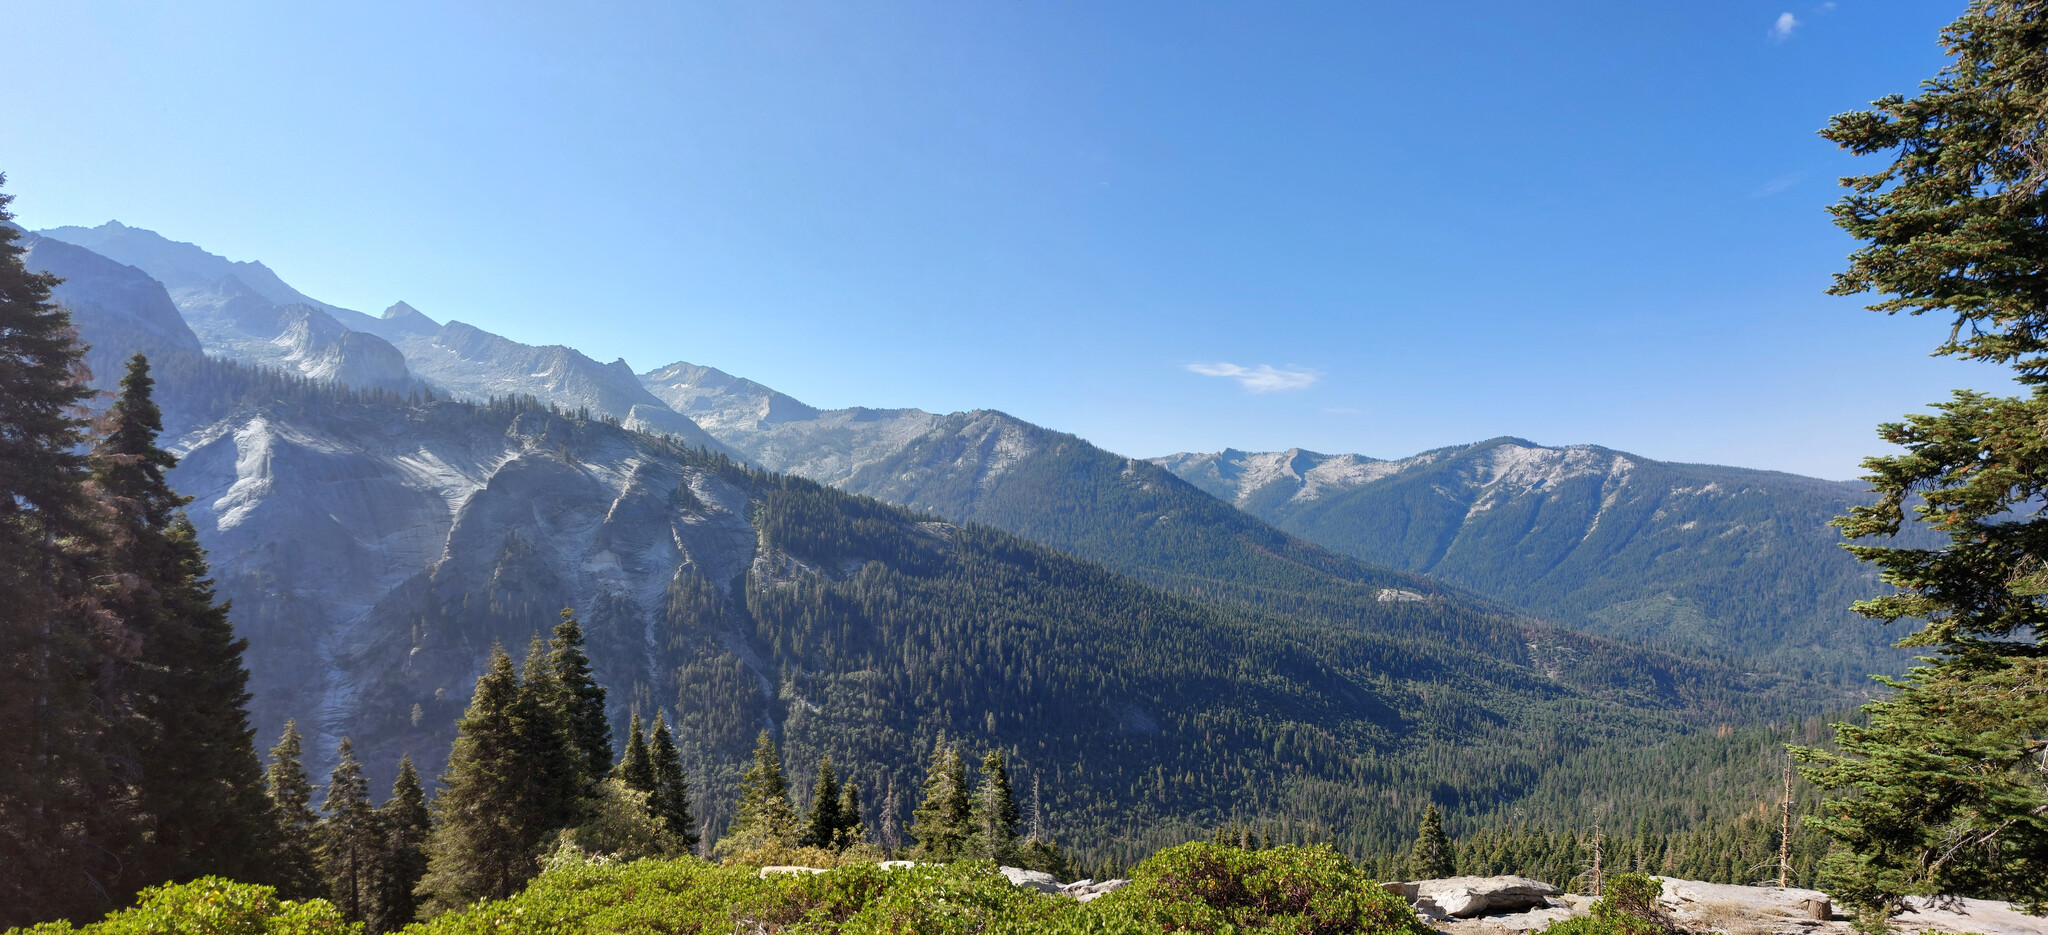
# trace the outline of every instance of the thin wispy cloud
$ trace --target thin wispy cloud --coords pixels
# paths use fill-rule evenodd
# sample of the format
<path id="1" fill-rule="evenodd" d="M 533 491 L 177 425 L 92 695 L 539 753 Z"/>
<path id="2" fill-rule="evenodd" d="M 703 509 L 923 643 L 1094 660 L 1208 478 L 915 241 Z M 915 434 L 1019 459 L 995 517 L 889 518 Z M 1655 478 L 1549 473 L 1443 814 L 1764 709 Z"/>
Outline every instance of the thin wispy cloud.
<path id="1" fill-rule="evenodd" d="M 1265 393 L 1303 389 L 1314 384 L 1321 377 L 1317 371 L 1295 367 L 1279 368 L 1264 364 L 1252 368 L 1226 362 L 1202 363 L 1188 363 L 1185 369 L 1202 375 L 1235 379 L 1248 391 L 1254 393 Z"/>
<path id="2" fill-rule="evenodd" d="M 1791 173 L 1774 178 L 1752 190 L 1747 197 L 1751 199 L 1767 198 L 1784 192 L 1795 186 L 1803 177 L 1803 173 Z"/>
<path id="3" fill-rule="evenodd" d="M 1784 42 L 1791 38 L 1795 30 L 1802 23 L 1790 12 L 1783 12 L 1776 19 L 1768 34 L 1771 40 L 1777 42 Z"/>

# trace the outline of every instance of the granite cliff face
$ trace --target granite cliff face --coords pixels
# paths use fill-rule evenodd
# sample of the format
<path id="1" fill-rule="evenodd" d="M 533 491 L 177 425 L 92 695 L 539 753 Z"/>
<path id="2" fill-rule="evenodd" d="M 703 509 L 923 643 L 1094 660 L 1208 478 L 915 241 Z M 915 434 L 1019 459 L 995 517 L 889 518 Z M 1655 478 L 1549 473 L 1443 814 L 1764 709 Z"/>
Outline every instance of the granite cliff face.
<path id="1" fill-rule="evenodd" d="M 754 558 L 755 537 L 743 515 L 746 499 L 712 469 L 693 465 L 674 445 L 595 422 L 577 422 L 540 409 L 480 409 L 457 403 L 375 406 L 331 398 L 314 405 L 278 403 L 239 407 L 225 418 L 184 430 L 174 446 L 181 459 L 170 481 L 196 499 L 188 509 L 250 644 L 256 719 L 268 733 L 289 716 L 310 724 L 328 741 L 349 734 L 384 764 L 405 750 L 430 763 L 442 753 L 487 649 L 495 640 L 519 653 L 534 632 L 546 633 L 561 606 L 579 607 L 599 646 L 594 663 L 619 704 L 674 694 L 664 601 L 679 580 L 730 583 Z"/>

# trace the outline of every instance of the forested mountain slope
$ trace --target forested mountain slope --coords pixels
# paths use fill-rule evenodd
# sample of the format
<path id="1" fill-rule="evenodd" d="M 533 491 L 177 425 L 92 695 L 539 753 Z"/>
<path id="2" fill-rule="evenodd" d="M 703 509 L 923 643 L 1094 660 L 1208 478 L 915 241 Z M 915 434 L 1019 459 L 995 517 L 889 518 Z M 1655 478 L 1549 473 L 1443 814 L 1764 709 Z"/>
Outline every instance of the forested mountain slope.
<path id="1" fill-rule="evenodd" d="M 1354 848 L 1384 850 L 1411 834 L 1417 801 L 1438 800 L 1467 822 L 1517 807 L 1599 798 L 1601 822 L 1672 818 L 1658 801 L 1681 776 L 1710 792 L 1703 807 L 1737 807 L 1727 796 L 1743 783 L 1670 743 L 1719 722 L 1820 709 L 1843 699 L 1741 664 L 1650 651 L 1558 629 L 1404 573 L 1378 570 L 1288 537 L 1154 467 L 991 412 L 947 417 L 848 483 L 989 525 L 960 525 L 791 477 L 744 467 L 719 453 L 517 396 L 483 406 L 283 375 L 172 348 L 157 362 L 158 396 L 182 462 L 173 473 L 249 648 L 255 716 L 267 737 L 289 716 L 309 730 L 314 769 L 349 735 L 383 782 L 402 751 L 436 764 L 493 641 L 519 652 L 566 604 L 583 616 L 598 677 L 611 686 L 614 717 L 663 710 L 678 727 L 711 831 L 730 813 L 734 781 L 757 729 L 776 729 L 797 774 L 829 753 L 881 814 L 892 801 L 900 829 L 923 754 L 942 731 L 971 748 L 1006 746 L 1020 775 L 1042 785 L 1052 829 L 1086 853 L 1127 856 L 1238 817 Z M 85 339 L 117 353 L 138 336 L 104 315 Z M 995 523 L 1105 565 L 1096 565 L 991 528 Z"/>
<path id="2" fill-rule="evenodd" d="M 1640 747 L 1732 715 L 1759 698 L 1818 704 L 1781 680 L 1711 663 L 1639 651 L 1493 613 L 1460 600 L 1358 602 L 1341 623 L 1188 600 L 981 525 L 957 526 L 594 420 L 573 419 L 534 404 L 409 403 L 263 376 L 226 363 L 197 361 L 163 368 L 164 397 L 208 401 L 223 417 L 185 432 L 174 484 L 198 496 L 192 511 L 251 650 L 259 721 L 298 717 L 328 743 L 344 734 L 385 771 L 401 751 L 436 762 L 492 641 L 518 649 L 566 604 L 580 609 L 598 677 L 612 687 L 615 712 L 664 710 L 677 725 L 710 821 L 722 821 L 753 733 L 772 726 L 798 774 L 829 753 L 879 807 L 893 790 L 904 819 L 923 753 L 942 730 L 970 747 L 1009 747 L 1018 771 L 1042 782 L 1055 829 L 1083 849 L 1148 845 L 1240 814 L 1382 848 L 1408 833 L 1418 795 L 1486 815 L 1542 787 L 1556 764 L 1616 742 Z M 1621 811 L 1653 808 L 1646 795 L 1614 805 Z"/>
<path id="3" fill-rule="evenodd" d="M 1863 485 L 1739 468 L 1661 462 L 1596 446 L 1549 447 L 1507 438 L 1428 452 L 1398 462 L 1309 452 L 1180 454 L 1154 460 L 1204 490 L 1295 535 L 1368 562 L 1420 572 L 1591 632 L 1742 654 L 1787 668 L 1859 680 L 1865 673 L 1900 671 L 1906 655 L 1889 647 L 1901 634 L 1865 622 L 1848 609 L 1852 601 L 1880 592 L 1874 573 L 1843 550 L 1829 520 L 1868 498 Z"/>

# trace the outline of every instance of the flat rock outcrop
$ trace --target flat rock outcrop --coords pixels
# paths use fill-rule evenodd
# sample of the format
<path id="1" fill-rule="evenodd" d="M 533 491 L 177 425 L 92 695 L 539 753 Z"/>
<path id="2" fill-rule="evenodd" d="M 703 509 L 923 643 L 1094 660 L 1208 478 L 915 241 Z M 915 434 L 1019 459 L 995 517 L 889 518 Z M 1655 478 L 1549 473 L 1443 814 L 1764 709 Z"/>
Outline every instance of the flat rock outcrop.
<path id="1" fill-rule="evenodd" d="M 1464 918 L 1520 912 L 1537 908 L 1550 908 L 1552 902 L 1564 892 L 1552 884 L 1520 876 L 1504 875 L 1487 877 L 1462 877 L 1382 884 L 1383 888 L 1410 901 L 1420 914 L 1442 918 Z"/>
<path id="2" fill-rule="evenodd" d="M 1593 897 L 1562 893 L 1548 884 L 1517 877 L 1469 877 L 1382 884 L 1383 888 L 1406 899 L 1440 931 L 1462 935 L 1498 935 L 1534 932 L 1570 917 L 1590 915 Z M 1664 889 L 1659 901 L 1674 923 L 1684 930 L 1739 935 L 1854 935 L 1853 927 L 1826 893 L 1807 889 L 1718 884 L 1659 877 Z M 2006 902 L 1968 899 L 1914 899 L 1910 910 L 1892 920 L 1896 931 L 1950 935 L 2048 935 L 2048 918 L 2027 916 Z"/>

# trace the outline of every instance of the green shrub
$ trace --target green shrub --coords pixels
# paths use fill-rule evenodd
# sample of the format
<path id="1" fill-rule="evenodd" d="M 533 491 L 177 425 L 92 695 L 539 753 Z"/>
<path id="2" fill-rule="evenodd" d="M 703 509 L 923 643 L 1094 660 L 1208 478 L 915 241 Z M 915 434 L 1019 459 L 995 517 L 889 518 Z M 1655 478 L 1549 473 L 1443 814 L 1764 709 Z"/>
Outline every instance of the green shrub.
<path id="1" fill-rule="evenodd" d="M 337 909 L 325 900 L 292 901 L 278 899 L 272 887 L 237 883 L 218 877 L 206 877 L 188 883 L 163 885 L 143 891 L 135 907 L 111 913 L 106 919 L 76 929 L 68 922 L 45 923 L 28 929 L 12 929 L 8 932 L 38 935 L 262 935 L 359 935 L 361 924 L 345 922 Z"/>
<path id="2" fill-rule="evenodd" d="M 733 932 L 737 909 L 769 905 L 770 897 L 787 879 L 761 880 L 752 868 L 722 868 L 691 858 L 669 860 L 649 859 L 628 863 L 566 862 L 546 872 L 514 896 L 441 915 L 411 932 L 457 935 L 571 935 L 602 932 L 723 933 Z"/>
<path id="3" fill-rule="evenodd" d="M 1610 912 L 1638 918 L 1653 919 L 1662 916 L 1658 901 L 1663 887 L 1661 881 L 1648 875 L 1633 873 L 1622 873 L 1609 878 L 1602 887 L 1602 899 L 1594 906 L 1597 914 L 1604 905 Z"/>
<path id="4" fill-rule="evenodd" d="M 1663 887 L 1660 880 L 1644 874 L 1624 873 L 1608 878 L 1602 887 L 1602 898 L 1592 906 L 1591 916 L 1563 920 L 1545 928 L 1537 935 L 1665 935 L 1676 930 L 1658 902 Z"/>
<path id="5" fill-rule="evenodd" d="M 874 864 L 850 865 L 819 874 L 760 875 L 752 867 L 718 866 L 695 859 L 561 862 L 514 897 L 446 914 L 412 932 L 427 935 L 593 935 L 600 933 L 661 933 L 665 935 L 714 935 L 763 929 L 789 935 L 1026 935 L 1161 935 L 1168 931 L 1286 935 L 1428 935 L 1429 931 L 1399 898 L 1386 894 L 1341 856 L 1326 847 L 1284 848 L 1255 852 L 1196 843 L 1168 850 L 1139 866 L 1129 886 L 1086 904 L 1013 886 L 988 860 L 887 869 Z"/>
<path id="6" fill-rule="evenodd" d="M 443 915 L 415 931 L 422 935 L 573 935 L 621 932 L 724 933 L 761 927 L 789 935 L 832 932 L 853 935 L 943 935 L 1005 931 L 1061 933 L 1067 935 L 1155 935 L 1157 929 L 1078 927 L 1068 923 L 1088 907 L 1014 887 L 987 861 L 888 870 L 872 863 L 848 866 L 818 874 L 779 874 L 762 879 L 752 867 L 718 866 L 694 859 L 648 860 L 629 863 L 565 862 L 536 879 L 527 889 L 510 898 Z"/>
<path id="7" fill-rule="evenodd" d="M 1075 931 L 1060 926 L 1081 913 L 1082 905 L 1063 898 L 1049 898 L 1032 890 L 1015 887 L 989 861 L 971 861 L 942 866 L 870 871 L 890 878 L 887 886 L 876 891 L 872 901 L 846 919 L 839 931 L 852 935 L 967 935 L 998 930 L 1026 932 Z"/>
<path id="8" fill-rule="evenodd" d="M 1163 850 L 1138 866 L 1130 885 L 1095 902 L 1105 911 L 1152 922 L 1168 930 L 1207 933 L 1286 933 L 1302 935 L 1347 935 L 1351 933 L 1392 933 L 1425 935 L 1431 931 L 1401 899 L 1386 892 L 1328 846 L 1284 847 L 1255 851 L 1198 842 Z"/>

